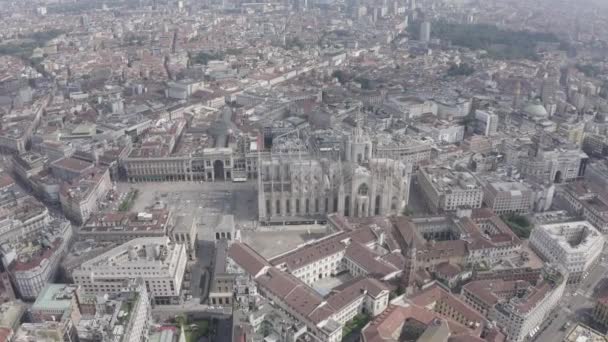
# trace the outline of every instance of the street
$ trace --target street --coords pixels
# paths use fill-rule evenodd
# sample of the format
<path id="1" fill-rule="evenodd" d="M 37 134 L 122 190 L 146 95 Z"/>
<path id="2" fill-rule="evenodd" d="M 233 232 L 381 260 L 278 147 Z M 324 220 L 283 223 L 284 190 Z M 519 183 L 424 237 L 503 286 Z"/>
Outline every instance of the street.
<path id="1" fill-rule="evenodd" d="M 605 283 L 601 281 L 608 276 L 608 260 L 599 261 L 589 272 L 589 274 L 576 289 L 567 288 L 565 293 L 563 302 L 554 309 L 546 318 L 544 323 L 540 328 L 539 333 L 531 340 L 536 341 L 562 341 L 569 329 L 564 328 L 569 321 L 572 325 L 576 322 L 580 322 L 592 327 L 594 327 L 590 314 L 594 305 L 599 286 Z M 605 256 L 606 250 L 601 257 Z"/>

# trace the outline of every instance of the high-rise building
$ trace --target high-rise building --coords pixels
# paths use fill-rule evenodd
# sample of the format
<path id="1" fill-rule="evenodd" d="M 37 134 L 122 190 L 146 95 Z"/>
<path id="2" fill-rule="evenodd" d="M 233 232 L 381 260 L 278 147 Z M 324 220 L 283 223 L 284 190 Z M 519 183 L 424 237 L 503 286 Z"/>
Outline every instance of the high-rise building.
<path id="1" fill-rule="evenodd" d="M 482 134 L 486 136 L 495 135 L 498 130 L 498 123 L 499 119 L 497 115 L 493 113 L 481 110 L 475 110 L 475 129 L 476 133 Z"/>
<path id="2" fill-rule="evenodd" d="M 419 40 L 423 42 L 428 42 L 430 41 L 431 33 L 431 24 L 430 22 L 425 20 L 421 23 L 420 30 L 420 35 Z"/>

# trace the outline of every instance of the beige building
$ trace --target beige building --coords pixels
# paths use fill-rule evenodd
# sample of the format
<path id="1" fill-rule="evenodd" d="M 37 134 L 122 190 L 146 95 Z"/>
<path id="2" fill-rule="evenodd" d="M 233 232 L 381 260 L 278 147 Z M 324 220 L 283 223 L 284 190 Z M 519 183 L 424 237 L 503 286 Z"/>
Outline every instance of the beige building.
<path id="1" fill-rule="evenodd" d="M 61 186 L 60 193 L 60 201 L 62 209 L 67 217 L 79 223 L 83 223 L 89 218 L 91 214 L 97 211 L 99 204 L 106 196 L 112 185 L 108 169 L 100 168 L 95 168 L 81 177 L 73 179 L 72 181 L 66 182 Z"/>
<path id="2" fill-rule="evenodd" d="M 469 297 L 470 302 L 475 302 L 473 298 L 484 303 L 485 307 L 489 307 L 488 319 L 495 321 L 507 336 L 507 341 L 514 342 L 520 342 L 537 334 L 541 325 L 549 313 L 561 302 L 567 282 L 561 273 L 552 269 L 546 269 L 542 280 L 535 286 L 528 286 L 518 291 L 505 291 L 504 295 L 498 287 L 498 281 L 490 284 L 486 287 L 481 286 L 489 281 L 476 281 L 468 284 L 470 290 L 465 292 L 465 298 Z"/>
<path id="3" fill-rule="evenodd" d="M 182 293 L 182 285 L 188 259 L 185 245 L 172 242 L 167 236 L 157 238 L 140 238 L 134 239 L 96 257 L 85 262 L 72 272 L 74 282 L 82 287 L 82 291 L 87 294 L 119 293 L 125 280 L 140 278 L 144 280 L 147 291 L 157 304 L 179 304 Z"/>
<path id="4" fill-rule="evenodd" d="M 440 167 L 425 167 L 420 169 L 418 178 L 420 186 L 424 193 L 430 207 L 433 212 L 454 211 L 460 208 L 468 208 L 472 209 L 481 207 L 483 198 L 483 191 L 480 184 L 471 173 L 464 171 L 456 171 L 451 169 Z"/>
<path id="5" fill-rule="evenodd" d="M 524 184 L 519 182 L 489 182 L 483 185 L 484 196 L 483 200 L 487 207 L 492 208 L 497 214 L 514 213 L 525 213 L 529 212 L 533 209 L 535 193 Z"/>

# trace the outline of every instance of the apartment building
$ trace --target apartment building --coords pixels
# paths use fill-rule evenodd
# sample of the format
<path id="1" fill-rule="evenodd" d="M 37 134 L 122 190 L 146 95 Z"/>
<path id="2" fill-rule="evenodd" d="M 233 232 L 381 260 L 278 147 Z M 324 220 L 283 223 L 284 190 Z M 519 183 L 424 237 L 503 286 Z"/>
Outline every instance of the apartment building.
<path id="1" fill-rule="evenodd" d="M 65 221 L 52 221 L 46 228 L 35 235 L 31 236 L 3 245 L 4 255 L 13 256 L 5 259 L 5 263 L 8 264 L 8 270 L 12 278 L 15 285 L 15 289 L 19 294 L 21 298 L 30 300 L 36 298 L 40 292 L 56 274 L 60 261 L 67 251 L 72 235 L 72 227 L 70 223 Z"/>
<path id="2" fill-rule="evenodd" d="M 567 282 L 562 273 L 553 268 L 545 268 L 542 280 L 535 287 L 526 282 L 518 281 L 486 280 L 474 281 L 467 284 L 463 290 L 463 299 L 481 313 L 486 313 L 489 320 L 495 321 L 507 336 L 507 341 L 514 342 L 519 342 L 535 335 L 547 316 L 562 299 Z"/>

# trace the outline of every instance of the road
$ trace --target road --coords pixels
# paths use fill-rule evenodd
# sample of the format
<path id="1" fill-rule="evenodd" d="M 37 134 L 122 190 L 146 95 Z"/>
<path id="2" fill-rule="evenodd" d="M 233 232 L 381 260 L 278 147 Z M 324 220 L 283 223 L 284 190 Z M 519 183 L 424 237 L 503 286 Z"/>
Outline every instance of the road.
<path id="1" fill-rule="evenodd" d="M 595 302 L 594 294 L 603 283 L 602 281 L 608 276 L 608 260 L 604 260 L 593 267 L 586 278 L 577 288 L 573 289 L 569 288 L 565 294 L 563 302 L 555 308 L 547 318 L 537 334 L 532 340 L 535 341 L 562 341 L 569 330 L 563 328 L 567 322 L 581 322 L 594 328 L 594 324 L 591 320 L 590 314 Z M 602 257 L 606 255 L 606 249 Z"/>

